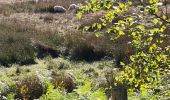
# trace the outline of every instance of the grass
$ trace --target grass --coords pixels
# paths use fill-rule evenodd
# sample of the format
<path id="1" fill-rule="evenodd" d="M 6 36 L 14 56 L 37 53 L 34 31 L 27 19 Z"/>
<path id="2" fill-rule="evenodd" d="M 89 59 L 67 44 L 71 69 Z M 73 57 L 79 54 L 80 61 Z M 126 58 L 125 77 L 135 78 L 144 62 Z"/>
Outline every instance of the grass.
<path id="1" fill-rule="evenodd" d="M 74 92 L 71 91 L 76 90 L 77 87 L 84 85 L 86 81 L 92 82 L 92 87 L 94 90 L 100 88 L 104 88 L 108 96 L 110 95 L 109 89 L 110 83 L 109 79 L 111 79 L 111 72 L 115 72 L 114 67 L 114 63 L 112 60 L 96 61 L 92 63 L 82 62 L 83 61 L 79 62 L 70 61 L 69 59 L 61 58 L 57 58 L 55 59 L 48 57 L 43 60 L 38 59 L 36 60 L 37 64 L 33 65 L 22 66 L 14 65 L 13 67 L 9 68 L 1 68 L 0 70 L 4 73 L 0 73 L 0 87 L 1 95 L 7 96 L 7 94 L 14 93 L 15 93 L 15 98 L 29 98 L 30 95 L 34 95 L 31 98 L 37 98 L 44 94 L 46 94 L 46 82 L 49 81 L 54 85 L 55 89 L 59 89 L 60 93 L 71 92 L 69 93 L 64 95 L 66 96 L 73 95 Z M 142 97 L 140 93 L 135 96 L 133 95 L 129 95 L 129 100 L 150 100 L 151 98 L 154 100 L 155 97 L 153 95 L 149 94 L 147 96 L 143 96 Z M 58 67 L 61 63 L 62 61 L 62 66 L 64 63 L 64 66 L 69 66 L 69 68 L 63 69 L 58 69 Z M 21 72 L 19 75 L 15 73 L 18 66 L 19 67 Z M 52 65 L 52 63 L 55 63 L 51 69 L 49 69 L 49 65 Z M 40 93 L 39 95 L 35 95 L 33 94 L 36 93 Z M 29 69 L 29 72 L 25 71 Z M 24 88 L 29 88 L 28 90 Z M 23 89 L 21 92 L 21 88 Z M 15 90 L 20 90 L 18 91 Z"/>
<path id="2" fill-rule="evenodd" d="M 1 36 L 0 34 L 1 39 L 0 44 L 1 42 L 0 59 L 0 61 L 2 65 L 6 65 L 17 62 L 21 64 L 24 63 L 29 63 L 34 62 L 35 55 L 33 51 L 33 49 L 30 44 L 29 38 L 30 36 L 29 37 L 29 32 L 27 32 L 24 30 L 16 30 L 11 28 L 11 27 L 3 25 L 4 24 L 0 24 L 0 30 L 1 30 L 0 32 Z"/>
<path id="3" fill-rule="evenodd" d="M 72 82 L 69 77 L 73 77 L 74 81 L 77 85 L 80 85 L 82 81 L 83 77 L 78 76 L 83 73 L 84 78 L 87 77 L 85 78 L 89 77 L 90 74 L 91 76 L 91 71 L 88 70 L 90 69 L 94 69 L 96 73 L 101 73 L 99 72 L 103 70 L 102 69 L 98 69 L 97 66 L 106 64 L 107 63 L 102 61 L 91 63 L 93 64 L 86 63 L 85 62 L 83 66 L 81 61 L 80 63 L 75 62 L 71 62 L 68 60 L 61 58 L 54 59 L 48 58 L 45 60 L 37 60 L 37 64 L 35 65 L 29 65 L 26 67 L 20 67 L 20 69 L 21 73 L 18 75 L 15 73 L 17 66 L 14 66 L 10 68 L 7 69 L 11 69 L 6 72 L 6 75 L 10 75 L 6 77 L 5 78 L 4 73 L 0 74 L 1 77 L 0 80 L 3 83 L 0 83 L 1 84 L 8 82 L 11 84 L 13 83 L 15 85 L 20 87 L 13 87 L 20 90 L 21 86 L 26 86 L 29 88 L 33 88 L 32 85 L 33 86 L 38 85 L 37 87 L 40 85 L 37 84 L 39 84 L 38 80 L 40 80 L 41 82 L 45 82 L 47 80 L 51 80 L 54 85 L 55 86 L 60 87 L 64 86 L 67 89 L 71 89 L 70 86 L 72 87 L 71 83 L 67 84 L 68 82 Z M 32 94 L 33 93 L 35 93 L 37 88 L 35 88 L 34 89 L 23 92 L 21 91 L 17 92 L 17 93 L 11 89 L 8 89 L 11 91 L 5 91 L 4 90 L 3 95 L 6 95 L 12 92 L 16 93 L 16 96 L 17 97 L 23 98 L 23 96 L 26 97 Z M 49 67 L 49 63 L 53 62 L 57 64 L 60 64 L 60 62 L 63 62 L 66 66 L 68 63 L 71 69 L 72 70 L 68 69 L 63 70 L 59 69 L 56 65 L 56 69 L 54 66 L 52 69 L 47 68 Z M 104 75 L 104 72 L 102 76 L 101 74 L 95 77 L 96 79 L 99 78 Z M 9 85 L 9 88 L 12 88 L 13 86 L 14 85 Z M 29 70 L 27 69 L 31 70 L 29 72 L 25 72 L 25 70 Z M 110 61 L 106 62 L 111 65 Z M 60 83 L 62 79 L 64 83 Z M 4 85 L 0 85 L 2 89 Z M 36 75 L 35 77 L 29 75 Z M 6 69 L 1 69 L 1 71 L 5 70 Z M 6 79 L 6 81 L 3 81 L 3 79 Z M 36 80 L 38 81 L 32 81 L 33 80 L 31 79 Z M 37 77 L 38 77 L 38 79 L 34 79 Z M 18 80 L 16 84 L 16 79 Z M 46 84 L 43 83 L 41 84 L 44 84 L 43 86 Z M 19 84 L 23 84 L 24 85 L 19 85 Z M 93 77 L 90 78 L 93 79 Z M 50 79 L 51 77 L 52 79 L 52 80 Z M 49 73 L 52 72 L 51 74 Z M 16 76 L 18 77 L 13 77 Z M 50 77 L 49 79 L 47 78 Z M 9 84 L 4 84 L 7 85 Z M 44 89 L 45 91 L 45 86 Z M 73 89 L 76 87 L 72 88 Z M 70 91 L 72 90 L 67 90 Z M 4 87 L 6 87 L 5 85 Z M 35 96 L 31 96 L 33 97 Z M 90 72 L 87 72 L 88 71 Z M 12 75 L 14 76 L 11 76 Z M 31 82 L 33 83 L 30 83 Z"/>
<path id="4" fill-rule="evenodd" d="M 12 4 L 5 4 L 1 6 L 0 14 L 1 13 L 7 16 L 8 16 L 13 13 L 29 12 L 39 13 L 42 12 L 40 13 L 45 12 L 49 12 L 53 13 L 54 11 L 53 12 L 53 8 L 55 5 L 64 6 L 66 8 L 68 8 L 70 4 L 74 3 L 76 4 L 85 2 L 82 0 L 61 0 L 63 1 L 59 0 L 54 0 L 40 1 L 37 3 L 36 4 L 35 0 L 31 1 L 19 2 L 16 2 Z"/>
<path id="5" fill-rule="evenodd" d="M 72 22 L 76 22 L 75 19 L 69 21 L 73 23 L 67 24 L 71 26 L 67 30 L 64 28 L 65 24 L 60 23 L 60 21 L 55 22 L 52 19 L 52 23 L 48 23 L 44 26 L 42 22 L 39 26 L 40 28 L 35 27 L 41 20 L 42 19 L 34 20 L 38 22 L 31 21 L 29 22 L 25 21 L 27 20 L 21 21 L 19 18 L 11 17 L 6 19 L 0 19 L 2 20 L 0 25 L 1 31 L 0 29 L 1 38 L 2 36 L 0 43 L 2 43 L 0 58 L 1 62 L 1 65 L 10 66 L 10 65 L 15 63 L 23 65 L 24 64 L 28 64 L 35 63 L 35 58 L 43 58 L 46 56 L 50 55 L 53 57 L 64 56 L 69 58 L 73 60 L 81 60 L 90 61 L 100 60 L 107 56 L 112 57 L 113 53 L 113 45 L 111 41 L 105 36 L 101 38 L 96 38 L 96 36 L 90 32 L 82 32 L 81 30 L 70 28 L 73 27 L 78 27 Z M 42 25 L 43 27 L 47 27 L 49 25 L 55 26 L 55 25 L 59 24 L 61 25 L 57 28 L 62 28 L 59 30 L 52 30 L 47 28 L 41 29 Z M 65 20 L 69 20 L 64 18 L 61 20 L 62 19 L 62 15 L 57 17 L 62 21 Z M 54 18 L 54 15 L 50 15 L 53 16 Z M 22 16 L 21 19 L 23 19 Z"/>

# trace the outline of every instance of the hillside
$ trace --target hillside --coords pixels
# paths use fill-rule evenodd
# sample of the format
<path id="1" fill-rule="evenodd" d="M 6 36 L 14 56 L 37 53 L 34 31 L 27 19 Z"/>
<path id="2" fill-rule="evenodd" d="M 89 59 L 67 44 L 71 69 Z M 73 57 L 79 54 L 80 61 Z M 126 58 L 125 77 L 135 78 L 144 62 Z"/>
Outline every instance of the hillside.
<path id="1" fill-rule="evenodd" d="M 128 94 L 127 98 L 130 100 L 169 100 L 170 78 L 169 67 L 170 63 L 168 51 L 161 55 L 159 60 L 159 56 L 157 56 L 156 60 L 161 67 L 167 66 L 166 75 L 156 76 L 163 82 L 157 87 L 149 88 L 144 96 L 140 86 L 135 86 L 134 91 L 127 90 L 128 85 L 124 87 L 117 77 L 121 77 L 123 70 L 127 71 L 122 65 L 133 66 L 140 65 L 141 62 L 145 62 L 143 59 L 148 57 L 148 66 L 150 61 L 155 59 L 154 56 L 150 58 L 147 56 L 141 56 L 141 60 L 135 58 L 136 50 L 131 44 L 132 38 L 125 35 L 114 41 L 113 36 L 116 36 L 116 32 L 112 30 L 107 30 L 112 26 L 117 25 L 127 17 L 131 15 L 134 20 L 134 26 L 142 25 L 146 26 L 146 31 L 153 27 L 164 27 L 164 25 L 154 24 L 150 21 L 155 17 L 141 13 L 141 9 L 138 9 L 138 5 L 134 1 L 134 6 L 128 8 L 128 10 L 122 13 L 118 13 L 114 19 L 107 25 L 102 24 L 101 18 L 104 16 L 109 19 L 110 16 L 107 8 L 100 10 L 94 11 L 90 9 L 86 11 L 86 6 L 81 19 L 79 13 L 84 10 L 79 8 L 71 10 L 68 9 L 71 4 L 80 4 L 85 5 L 87 1 L 83 0 L 0 0 L 0 100 L 80 100 L 115 100 L 117 95 L 122 96 Z M 167 29 L 162 34 L 166 36 L 162 38 L 165 42 L 159 44 L 160 47 L 168 47 L 170 44 L 169 24 L 166 25 Z M 160 6 L 160 11 L 157 13 L 160 17 L 166 11 L 167 17 L 170 17 L 168 5 L 166 10 L 164 6 Z M 54 6 L 62 6 L 67 10 L 63 13 L 54 10 Z M 123 27 L 123 23 L 116 29 L 123 29 L 128 33 L 132 26 Z M 150 38 L 149 38 L 154 44 L 157 38 L 159 38 L 159 34 L 154 36 L 155 40 Z M 116 3 L 111 10 L 117 9 L 115 5 L 120 5 Z M 147 35 L 143 39 L 149 41 Z M 157 64 L 156 62 L 151 62 L 153 66 Z M 134 57 L 138 63 L 132 61 Z M 150 75 L 148 71 L 143 74 Z M 97 22 L 96 26 L 92 27 L 96 21 Z M 119 31 L 117 31 L 123 34 L 124 31 Z M 157 21 L 161 23 L 161 18 Z M 93 4 L 90 6 L 96 8 Z M 136 30 L 142 30 L 141 27 Z M 148 77 L 148 85 L 150 81 Z M 117 88 L 115 84 L 119 84 Z M 125 20 L 127 21 L 131 19 L 130 18 Z M 105 5 L 103 3 L 99 6 Z M 97 34 L 101 32 L 104 34 Z M 145 47 L 144 50 L 148 51 Z"/>

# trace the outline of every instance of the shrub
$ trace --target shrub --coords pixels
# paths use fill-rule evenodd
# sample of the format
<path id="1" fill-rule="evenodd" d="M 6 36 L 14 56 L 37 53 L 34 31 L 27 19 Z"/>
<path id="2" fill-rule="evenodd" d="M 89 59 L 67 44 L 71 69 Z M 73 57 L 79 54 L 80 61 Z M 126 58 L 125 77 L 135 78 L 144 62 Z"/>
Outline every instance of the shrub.
<path id="1" fill-rule="evenodd" d="M 6 75 L 2 75 L 4 76 L 0 76 L 1 77 L 0 82 L 0 99 L 2 99 L 2 97 L 7 97 L 9 93 L 10 94 L 15 94 L 16 92 L 16 84 L 14 80 Z"/>
<path id="2" fill-rule="evenodd" d="M 76 82 L 73 76 L 70 75 L 63 72 L 61 72 L 53 71 L 52 74 L 52 78 L 51 82 L 54 84 L 55 88 L 63 88 L 68 92 L 72 92 L 74 88 L 75 90 L 76 86 Z"/>
<path id="3" fill-rule="evenodd" d="M 59 51 L 57 50 L 58 49 L 52 46 L 49 45 L 51 44 L 47 44 L 43 43 L 46 41 L 42 41 L 44 42 L 34 40 L 32 41 L 32 45 L 35 49 L 35 52 L 38 54 L 36 56 L 39 58 L 44 58 L 44 57 L 49 55 L 53 57 L 58 57 L 59 55 Z"/>
<path id="4" fill-rule="evenodd" d="M 40 100 L 65 100 L 66 98 L 62 92 L 58 89 L 55 89 L 53 84 L 52 84 L 49 82 L 47 82 L 47 90 L 46 94 L 42 95 L 40 98 Z"/>
<path id="5" fill-rule="evenodd" d="M 106 100 L 107 96 L 106 98 L 106 95 L 102 89 L 100 88 L 96 90 L 93 90 L 92 85 L 90 82 L 85 82 L 85 84 L 81 86 L 77 87 L 79 88 L 74 91 L 78 94 L 78 99 L 86 99 L 93 100 L 97 99 L 102 100 Z"/>
<path id="6" fill-rule="evenodd" d="M 86 81 L 85 85 L 81 86 L 79 86 L 79 88 L 75 90 L 76 91 L 68 94 L 67 94 L 63 91 L 62 91 L 59 89 L 57 88 L 56 90 L 54 87 L 51 83 L 48 83 L 48 86 L 47 93 L 40 98 L 40 100 L 69 100 L 82 99 L 95 100 L 93 99 L 105 100 L 106 98 L 106 96 L 103 90 L 102 89 L 92 90 L 91 83 L 87 82 Z"/>
<path id="7" fill-rule="evenodd" d="M 55 60 L 50 59 L 47 63 L 48 69 L 51 70 L 51 69 L 54 70 L 66 70 L 71 68 L 71 66 L 69 62 L 63 59 L 59 59 Z"/>
<path id="8" fill-rule="evenodd" d="M 44 86 L 43 85 L 43 84 L 37 76 L 33 75 L 31 76 L 26 76 L 17 80 L 16 87 L 17 88 L 16 91 L 17 91 L 16 94 L 16 98 L 24 99 L 27 100 L 31 100 L 39 98 L 44 92 L 45 94 L 45 90 L 46 90 Z"/>
<path id="9" fill-rule="evenodd" d="M 112 46 L 111 42 L 107 39 L 107 37 L 102 38 L 104 39 L 98 38 L 96 38 L 94 34 L 88 33 L 84 33 L 80 31 L 76 31 L 74 32 L 70 32 L 70 34 L 68 34 L 64 35 L 65 39 L 64 41 L 64 45 L 67 49 L 67 52 L 71 59 L 76 60 L 81 60 L 90 61 L 99 60 L 104 57 L 107 56 L 111 56 L 112 50 Z"/>
<path id="10" fill-rule="evenodd" d="M 130 15 L 126 16 L 122 19 L 118 19 L 118 21 L 113 23 L 112 23 L 115 18 L 117 18 L 120 13 L 122 13 L 127 12 L 132 5 L 133 0 L 131 2 L 131 0 L 125 3 L 119 3 L 119 5 L 117 9 L 112 9 L 111 5 L 115 2 L 110 0 L 109 4 L 107 1 L 102 1 L 107 4 L 103 7 L 101 2 L 96 2 L 92 0 L 90 0 L 88 4 L 84 6 L 84 10 L 92 9 L 98 11 L 105 9 L 106 13 L 101 19 L 102 23 L 102 24 L 98 23 L 98 22 L 94 24 L 98 26 L 99 27 L 97 27 L 100 32 L 99 36 L 102 35 L 103 31 L 101 27 L 106 26 L 112 24 L 110 25 L 112 26 L 107 28 L 107 32 L 112 35 L 111 39 L 115 41 L 116 41 L 123 37 L 129 37 L 124 39 L 130 41 L 125 41 L 124 40 L 125 44 L 129 44 L 126 42 L 129 42 L 135 52 L 131 54 L 124 52 L 121 55 L 121 51 L 118 55 L 117 59 L 119 60 L 123 58 L 125 59 L 125 62 L 124 60 L 120 61 L 117 61 L 122 65 L 124 69 L 122 70 L 121 71 L 119 76 L 114 78 L 118 84 L 114 84 L 112 81 L 113 86 L 118 86 L 119 88 L 119 83 L 123 84 L 125 88 L 127 86 L 129 90 L 131 92 L 137 89 L 141 91 L 143 95 L 146 95 L 148 91 L 152 91 L 154 93 L 155 90 L 160 91 L 157 87 L 161 86 L 163 81 L 159 79 L 161 78 L 159 77 L 165 76 L 168 74 L 169 64 L 169 54 L 168 54 L 170 49 L 168 45 L 167 47 L 167 42 L 164 42 L 165 38 L 169 38 L 169 34 L 165 34 L 165 29 L 169 29 L 169 20 L 168 16 L 165 15 L 161 16 L 157 15 L 159 8 L 157 5 L 158 1 L 154 1 L 150 0 L 146 1 L 141 1 L 140 4 L 134 7 L 140 9 L 139 13 L 138 11 L 137 11 L 133 13 L 130 13 Z M 134 17 L 134 14 L 136 14 L 138 18 Z M 130 62 L 126 62 L 126 58 Z M 80 16 L 83 13 L 79 13 Z M 165 46 L 160 46 L 163 44 Z M 121 47 L 119 48 L 123 48 L 125 47 Z M 93 28 L 93 23 L 92 26 Z"/>

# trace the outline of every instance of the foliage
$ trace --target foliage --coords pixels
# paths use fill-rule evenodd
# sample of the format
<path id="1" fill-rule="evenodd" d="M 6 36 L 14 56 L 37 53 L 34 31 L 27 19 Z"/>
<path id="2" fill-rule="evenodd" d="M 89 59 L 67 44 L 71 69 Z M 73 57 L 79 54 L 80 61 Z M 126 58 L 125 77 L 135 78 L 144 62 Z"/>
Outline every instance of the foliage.
<path id="1" fill-rule="evenodd" d="M 93 90 L 90 82 L 85 82 L 85 85 L 77 87 L 79 88 L 74 91 L 80 96 L 77 98 L 81 99 L 92 100 L 98 99 L 96 100 L 106 100 L 106 96 L 103 90 L 102 89 L 98 89 L 94 91 Z"/>
<path id="2" fill-rule="evenodd" d="M 14 100 L 15 98 L 15 94 L 13 93 L 11 93 L 7 95 L 7 100 Z"/>
<path id="3" fill-rule="evenodd" d="M 6 97 L 10 94 L 12 94 L 16 92 L 16 84 L 13 80 L 13 79 L 6 75 L 2 75 L 4 76 L 0 76 L 1 80 L 1 82 L 4 82 L 0 84 L 0 98 L 4 96 L 5 97 Z"/>
<path id="4" fill-rule="evenodd" d="M 62 71 L 63 72 L 57 71 L 59 70 L 55 70 L 53 71 L 52 72 L 52 76 L 51 74 L 52 80 L 51 81 L 55 87 L 56 88 L 64 88 L 67 92 L 71 92 L 75 89 L 77 84 L 76 85 L 76 81 L 73 76 L 66 73 Z"/>
<path id="5" fill-rule="evenodd" d="M 130 62 L 123 61 L 119 63 L 123 68 L 120 74 L 115 78 L 118 83 L 120 82 L 123 84 L 128 86 L 129 90 L 140 89 L 144 95 L 147 91 L 149 89 L 153 90 L 157 88 L 161 85 L 161 78 L 166 76 L 170 68 L 170 57 L 169 43 L 167 39 L 170 37 L 166 31 L 169 27 L 170 21 L 165 15 L 161 16 L 157 15 L 159 8 L 157 5 L 158 0 L 148 0 L 148 2 L 142 1 L 144 0 L 139 0 L 139 4 L 134 7 L 134 3 L 130 0 L 124 3 L 119 2 L 117 8 L 113 9 L 113 5 L 115 5 L 115 0 L 106 1 L 108 0 L 89 0 L 86 5 L 87 6 L 82 6 L 82 11 L 77 14 L 80 19 L 84 12 L 88 12 L 91 10 L 95 12 L 103 10 L 106 13 L 100 19 L 101 23 L 96 22 L 90 26 L 85 27 L 86 30 L 88 30 L 88 27 L 96 28 L 94 31 L 97 37 L 101 36 L 103 33 L 107 33 L 110 37 L 112 41 L 116 41 L 124 37 L 126 38 L 125 43 L 127 45 L 132 45 L 134 52 L 130 51 L 130 55 L 127 54 L 128 57 L 126 59 Z M 135 10 L 139 8 L 139 11 L 133 12 L 129 12 L 129 10 L 133 6 Z M 105 32 L 102 27 L 107 27 Z"/>
<path id="6" fill-rule="evenodd" d="M 45 86 L 44 88 L 43 84 L 37 76 L 33 75 L 31 76 L 26 76 L 22 78 L 19 79 L 16 84 L 16 98 L 25 99 L 36 99 L 40 97 L 45 91 Z"/>
<path id="7" fill-rule="evenodd" d="M 85 82 L 85 85 L 77 87 L 79 88 L 75 90 L 75 92 L 70 93 L 66 95 L 66 93 L 57 88 L 53 88 L 55 87 L 50 83 L 48 81 L 48 84 L 47 93 L 40 98 L 40 100 L 57 100 L 55 99 L 60 100 L 69 100 L 67 99 L 72 100 L 78 99 L 83 100 L 81 99 L 90 100 L 95 100 L 93 99 L 102 100 L 106 100 L 106 96 L 103 90 L 101 89 L 100 89 L 93 91 L 91 85 L 91 83 L 89 82 Z"/>
<path id="8" fill-rule="evenodd" d="M 47 90 L 46 94 L 45 94 L 40 97 L 40 100 L 66 100 L 66 98 L 59 89 L 55 89 L 52 83 L 48 82 L 46 83 L 47 85 Z"/>

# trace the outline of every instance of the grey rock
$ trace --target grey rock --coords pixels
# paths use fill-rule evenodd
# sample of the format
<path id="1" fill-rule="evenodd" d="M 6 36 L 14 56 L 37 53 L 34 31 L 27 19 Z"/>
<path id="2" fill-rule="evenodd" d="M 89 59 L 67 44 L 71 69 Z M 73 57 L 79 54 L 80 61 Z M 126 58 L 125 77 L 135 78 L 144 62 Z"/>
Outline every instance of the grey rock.
<path id="1" fill-rule="evenodd" d="M 65 13 L 66 11 L 66 9 L 62 6 L 54 6 L 54 8 L 53 8 L 55 13 Z"/>
<path id="2" fill-rule="evenodd" d="M 78 9 L 77 5 L 75 4 L 71 4 L 68 9 L 69 10 L 74 10 Z"/>

